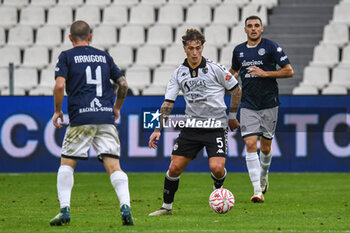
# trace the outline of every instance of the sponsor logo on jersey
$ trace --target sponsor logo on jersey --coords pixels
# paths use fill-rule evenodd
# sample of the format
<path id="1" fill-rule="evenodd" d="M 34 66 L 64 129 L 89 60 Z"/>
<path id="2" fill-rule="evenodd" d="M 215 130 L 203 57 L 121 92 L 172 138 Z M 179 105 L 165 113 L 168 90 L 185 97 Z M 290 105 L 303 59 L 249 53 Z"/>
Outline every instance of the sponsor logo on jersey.
<path id="1" fill-rule="evenodd" d="M 262 60 L 254 61 L 256 60 L 248 61 L 244 60 L 242 63 L 242 66 L 254 66 L 263 65 L 263 61 Z"/>
<path id="2" fill-rule="evenodd" d="M 286 56 L 284 56 L 280 58 L 280 61 L 283 61 L 287 59 L 289 57 Z"/>
<path id="3" fill-rule="evenodd" d="M 229 81 L 232 77 L 232 76 L 228 74 L 225 78 L 226 81 Z"/>
<path id="4" fill-rule="evenodd" d="M 205 80 L 201 79 L 191 79 L 186 81 L 185 81 L 183 85 L 185 90 L 188 92 L 191 91 L 196 90 L 200 88 L 206 88 L 207 85 L 206 84 Z"/>
<path id="5" fill-rule="evenodd" d="M 266 52 L 264 48 L 260 48 L 258 51 L 258 54 L 261 56 L 265 55 Z"/>
<path id="6" fill-rule="evenodd" d="M 224 153 L 223 149 L 219 148 L 221 149 L 218 149 L 216 153 Z"/>
<path id="7" fill-rule="evenodd" d="M 102 105 L 99 100 L 100 99 L 94 98 L 90 103 L 90 107 L 93 108 L 96 106 L 98 107 L 102 107 Z"/>
<path id="8" fill-rule="evenodd" d="M 107 107 L 103 107 L 98 98 L 95 97 L 90 103 L 90 107 L 80 108 L 79 109 L 79 113 L 95 112 L 113 112 L 113 108 Z"/>

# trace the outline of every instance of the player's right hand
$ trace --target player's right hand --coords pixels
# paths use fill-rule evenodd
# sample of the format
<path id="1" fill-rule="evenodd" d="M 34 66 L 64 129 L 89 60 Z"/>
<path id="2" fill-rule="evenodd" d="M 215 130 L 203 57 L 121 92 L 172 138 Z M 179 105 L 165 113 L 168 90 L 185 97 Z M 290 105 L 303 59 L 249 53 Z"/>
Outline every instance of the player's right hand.
<path id="1" fill-rule="evenodd" d="M 233 131 L 240 126 L 240 124 L 237 119 L 229 119 L 228 124 L 231 131 Z"/>
<path id="2" fill-rule="evenodd" d="M 157 142 L 159 139 L 161 135 L 161 132 L 159 130 L 155 130 L 151 135 L 149 139 L 149 148 L 151 148 L 156 149 L 157 147 Z"/>
<path id="3" fill-rule="evenodd" d="M 52 121 L 55 127 L 58 128 L 62 128 L 63 126 L 58 123 L 58 119 L 60 119 L 62 123 L 64 121 L 63 118 L 63 112 L 61 111 L 59 112 L 55 112 L 52 118 Z"/>

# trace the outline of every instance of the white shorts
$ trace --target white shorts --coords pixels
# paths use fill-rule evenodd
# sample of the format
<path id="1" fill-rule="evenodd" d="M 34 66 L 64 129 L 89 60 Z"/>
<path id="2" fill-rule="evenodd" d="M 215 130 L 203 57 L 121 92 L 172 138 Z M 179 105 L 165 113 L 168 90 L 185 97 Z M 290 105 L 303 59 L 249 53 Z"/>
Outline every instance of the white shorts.
<path id="1" fill-rule="evenodd" d="M 88 159 L 88 149 L 92 146 L 97 153 L 98 160 L 102 161 L 102 157 L 105 156 L 116 158 L 119 158 L 120 154 L 120 143 L 116 127 L 111 124 L 98 124 L 94 125 L 86 125 L 76 126 L 72 127 L 68 126 L 64 137 L 62 149 L 62 157 L 76 159 Z"/>
<path id="2" fill-rule="evenodd" d="M 259 110 L 254 110 L 243 108 L 240 111 L 240 127 L 242 138 L 254 135 L 261 136 L 269 140 L 273 139 L 275 132 L 277 122 L 278 114 L 278 107 L 273 107 L 275 108 L 271 108 Z"/>

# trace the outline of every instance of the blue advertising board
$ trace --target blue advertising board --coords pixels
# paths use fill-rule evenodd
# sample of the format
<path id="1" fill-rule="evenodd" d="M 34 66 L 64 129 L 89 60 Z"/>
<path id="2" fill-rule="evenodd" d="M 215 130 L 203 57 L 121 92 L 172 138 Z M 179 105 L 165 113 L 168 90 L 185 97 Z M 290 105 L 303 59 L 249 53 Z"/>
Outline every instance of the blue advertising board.
<path id="1" fill-rule="evenodd" d="M 280 172 L 350 172 L 350 96 L 280 96 L 281 103 L 275 138 L 272 143 L 273 159 L 271 166 L 271 171 Z M 0 113 L 0 172 L 56 172 L 59 166 L 62 140 L 66 129 L 56 129 L 52 124 L 51 120 L 53 112 L 53 97 L 9 97 L 1 96 L 0 105 L 4 108 Z M 148 140 L 152 130 L 152 121 L 149 116 L 155 116 L 165 98 L 157 96 L 127 97 L 122 110 L 121 118 L 116 122 L 121 142 L 121 166 L 126 171 L 144 172 L 157 171 L 165 172 L 169 165 L 174 139 L 178 136 L 179 131 L 170 127 L 164 129 L 156 150 L 148 148 Z M 245 146 L 238 130 L 228 134 L 228 154 L 226 167 L 229 172 L 246 172 L 245 158 Z M 89 153 L 89 160 L 79 162 L 75 171 L 104 171 L 103 165 L 96 158 L 96 153 L 92 148 Z M 186 169 L 186 171 L 203 172 L 210 171 L 205 151 L 199 153 Z M 179 96 L 175 104 L 174 113 L 183 114 L 185 103 L 183 98 Z M 63 105 L 66 121 L 68 121 L 66 98 Z M 228 105 L 230 97 L 225 97 Z"/>

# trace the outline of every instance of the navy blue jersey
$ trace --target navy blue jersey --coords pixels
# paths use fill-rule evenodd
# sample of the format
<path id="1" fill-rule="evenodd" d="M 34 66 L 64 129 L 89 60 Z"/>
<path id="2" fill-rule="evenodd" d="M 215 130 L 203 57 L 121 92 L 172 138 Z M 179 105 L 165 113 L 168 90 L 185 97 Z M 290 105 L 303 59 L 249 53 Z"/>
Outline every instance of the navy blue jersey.
<path id="1" fill-rule="evenodd" d="M 78 46 L 62 52 L 59 57 L 55 70 L 55 77 L 62 76 L 66 79 L 66 92 L 68 96 L 68 110 L 71 126 L 75 126 L 87 124 L 113 124 L 115 115 L 113 110 L 114 100 L 114 89 L 110 80 L 117 81 L 123 74 L 116 65 L 110 55 L 105 52 L 89 46 Z"/>
<path id="2" fill-rule="evenodd" d="M 247 68 L 250 66 L 256 66 L 265 71 L 275 71 L 277 68 L 277 63 L 281 68 L 290 63 L 282 48 L 278 46 L 278 44 L 273 41 L 263 38 L 257 46 L 252 47 L 248 47 L 246 42 L 243 43 L 236 46 L 233 52 L 231 68 L 236 71 L 240 70 L 240 75 L 242 82 L 242 92 L 241 107 L 250 109 L 257 110 L 275 107 L 280 104 L 278 96 L 278 84 L 275 78 L 260 78 L 254 75 L 249 74 Z"/>

